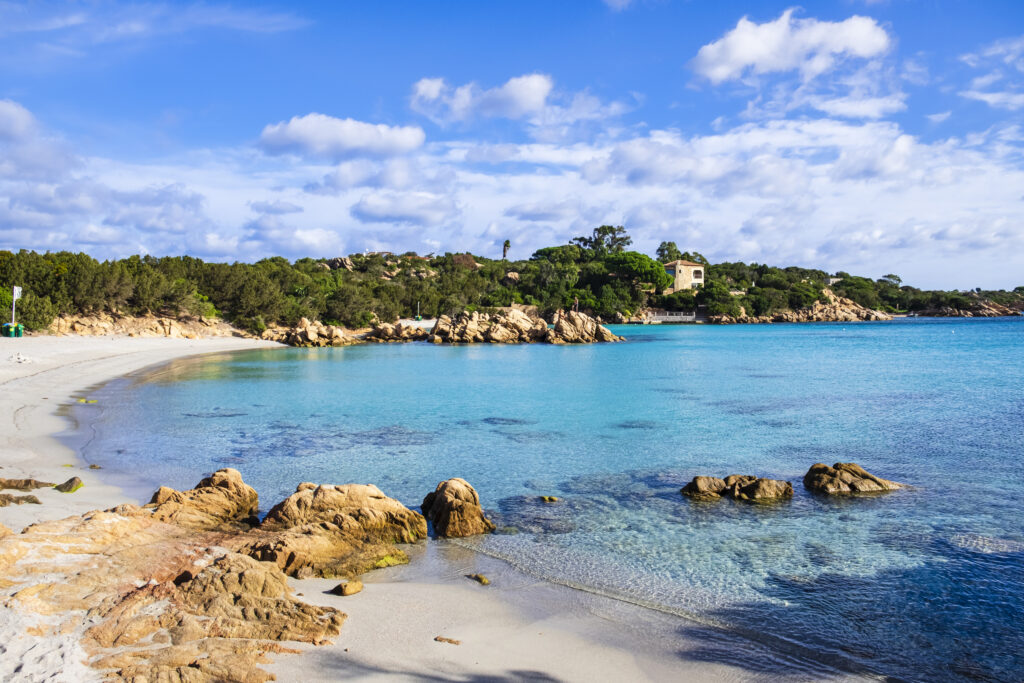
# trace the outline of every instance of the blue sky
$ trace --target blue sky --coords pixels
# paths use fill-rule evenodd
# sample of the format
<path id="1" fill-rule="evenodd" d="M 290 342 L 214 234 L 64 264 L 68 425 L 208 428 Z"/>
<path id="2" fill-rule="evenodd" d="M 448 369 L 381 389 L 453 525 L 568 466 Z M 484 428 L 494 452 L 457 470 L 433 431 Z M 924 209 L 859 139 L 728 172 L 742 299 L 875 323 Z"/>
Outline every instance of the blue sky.
<path id="1" fill-rule="evenodd" d="M 385 3 L 3 3 L 0 12 L 0 249 L 80 249 L 104 258 L 138 253 L 191 254 L 218 260 L 337 255 L 365 250 L 467 251 L 494 256 L 509 238 L 516 258 L 608 223 L 626 225 L 638 249 L 650 252 L 664 239 L 712 258 L 819 267 L 876 276 L 896 271 L 908 282 L 929 287 L 1013 287 L 1024 283 L 1024 3 L 890 0 L 789 3 L 584 0 L 560 2 L 416 2 Z"/>

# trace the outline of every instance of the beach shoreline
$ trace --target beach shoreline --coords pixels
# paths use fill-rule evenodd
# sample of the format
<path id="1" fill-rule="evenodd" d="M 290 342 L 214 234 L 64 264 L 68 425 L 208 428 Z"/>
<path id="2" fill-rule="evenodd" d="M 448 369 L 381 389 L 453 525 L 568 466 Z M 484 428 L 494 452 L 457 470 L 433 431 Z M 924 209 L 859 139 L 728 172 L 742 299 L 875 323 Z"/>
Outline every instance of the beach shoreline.
<path id="1" fill-rule="evenodd" d="M 405 680 L 520 680 L 745 680 L 793 678 L 805 681 L 809 671 L 795 671 L 764 648 L 741 640 L 712 642 L 680 633 L 695 628 L 683 619 L 536 579 L 504 562 L 450 542 L 430 540 L 409 548 L 411 564 L 366 573 L 364 592 L 344 599 L 326 592 L 338 582 L 326 579 L 289 580 L 307 603 L 334 606 L 350 615 L 333 645 L 300 647 L 303 655 L 277 655 L 267 668 L 281 680 L 331 680 L 338 678 Z M 77 475 L 86 485 L 71 495 L 44 488 L 34 492 L 42 503 L 0 507 L 0 522 L 16 532 L 35 522 L 62 518 L 137 500 L 93 470 L 57 435 L 68 431 L 67 406 L 102 384 L 188 356 L 280 346 L 247 338 L 185 339 L 38 336 L 0 342 L 0 413 L 4 419 L 0 476 L 60 482 Z M 492 585 L 484 587 L 465 579 L 465 574 L 480 572 L 492 577 Z M 461 641 L 459 645 L 434 641 L 436 635 Z M 837 672 L 819 673 L 829 678 L 845 677 Z"/>

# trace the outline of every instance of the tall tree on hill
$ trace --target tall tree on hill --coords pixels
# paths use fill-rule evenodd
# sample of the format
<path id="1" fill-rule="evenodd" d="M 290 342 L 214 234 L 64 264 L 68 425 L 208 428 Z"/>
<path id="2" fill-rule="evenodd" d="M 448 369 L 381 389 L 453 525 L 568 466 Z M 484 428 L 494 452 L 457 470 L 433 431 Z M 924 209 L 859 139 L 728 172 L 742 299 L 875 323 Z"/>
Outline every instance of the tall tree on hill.
<path id="1" fill-rule="evenodd" d="M 575 238 L 569 243 L 590 251 L 596 256 L 601 257 L 613 253 L 620 253 L 633 242 L 623 226 L 603 225 L 594 229 L 592 236 L 581 236 Z"/>
<path id="2" fill-rule="evenodd" d="M 662 241 L 656 251 L 657 260 L 662 263 L 667 263 L 683 259 L 682 253 L 674 241 Z"/>
<path id="3" fill-rule="evenodd" d="M 503 244 L 503 252 L 502 259 L 505 260 L 507 259 L 507 254 L 511 246 L 510 240 L 506 239 Z"/>

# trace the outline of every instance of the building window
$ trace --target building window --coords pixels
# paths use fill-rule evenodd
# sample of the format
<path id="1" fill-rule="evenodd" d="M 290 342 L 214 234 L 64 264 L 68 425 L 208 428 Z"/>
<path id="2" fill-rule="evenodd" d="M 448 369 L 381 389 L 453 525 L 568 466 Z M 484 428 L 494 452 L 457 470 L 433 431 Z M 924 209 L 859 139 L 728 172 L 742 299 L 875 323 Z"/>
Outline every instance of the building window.
<path id="1" fill-rule="evenodd" d="M 700 270 L 694 270 L 692 276 L 693 279 L 702 279 L 702 271 Z"/>

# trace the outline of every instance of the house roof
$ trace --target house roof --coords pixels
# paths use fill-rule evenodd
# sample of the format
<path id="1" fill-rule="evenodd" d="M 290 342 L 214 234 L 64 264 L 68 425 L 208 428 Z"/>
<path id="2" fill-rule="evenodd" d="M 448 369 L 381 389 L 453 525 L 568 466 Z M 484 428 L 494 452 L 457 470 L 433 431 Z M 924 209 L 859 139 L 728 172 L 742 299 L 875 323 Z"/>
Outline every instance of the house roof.
<path id="1" fill-rule="evenodd" d="M 666 266 L 680 265 L 684 266 L 695 267 L 703 267 L 703 264 L 685 260 L 678 260 L 670 262 L 663 264 Z"/>

